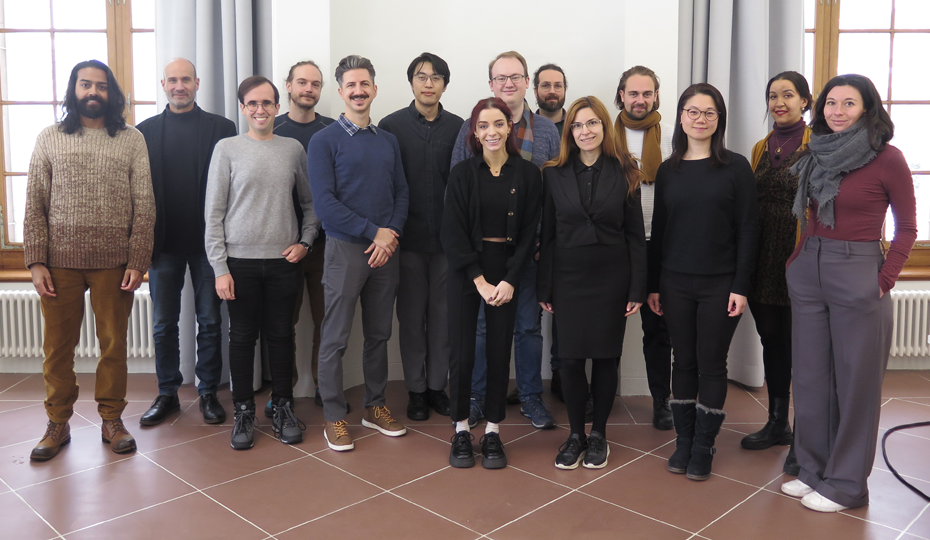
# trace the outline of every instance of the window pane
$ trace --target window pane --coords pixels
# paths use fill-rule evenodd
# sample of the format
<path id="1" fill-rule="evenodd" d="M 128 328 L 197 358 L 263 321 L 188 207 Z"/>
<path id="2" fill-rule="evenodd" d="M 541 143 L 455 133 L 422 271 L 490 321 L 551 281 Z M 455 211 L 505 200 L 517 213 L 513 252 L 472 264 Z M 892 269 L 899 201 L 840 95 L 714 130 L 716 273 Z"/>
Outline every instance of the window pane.
<path id="1" fill-rule="evenodd" d="M 155 101 L 157 92 L 159 87 L 158 83 L 157 70 L 155 64 L 155 35 L 153 31 L 143 33 L 133 33 L 133 69 L 134 101 Z"/>
<path id="2" fill-rule="evenodd" d="M 56 33 L 54 39 L 54 45 L 56 65 L 56 90 L 59 101 L 64 99 L 71 72 L 74 66 L 80 62 L 90 59 L 96 59 L 104 63 L 108 63 L 108 51 L 105 33 Z"/>
<path id="3" fill-rule="evenodd" d="M 838 74 L 860 74 L 870 78 L 878 90 L 883 101 L 887 99 L 889 79 L 890 45 L 890 34 L 862 34 L 840 33 L 839 40 Z"/>
<path id="4" fill-rule="evenodd" d="M 930 240 L 930 176 L 924 175 L 914 175 L 913 178 L 916 202 L 917 230 L 918 228 L 917 240 L 918 242 Z M 885 229 L 885 239 L 890 242 L 893 239 L 895 230 L 892 212 L 890 206 L 886 214 Z"/>
<path id="5" fill-rule="evenodd" d="M 106 14 L 106 2 L 99 0 L 53 0 L 53 17 L 54 27 L 58 29 L 84 29 L 103 30 L 107 29 Z"/>
<path id="6" fill-rule="evenodd" d="M 156 115 L 158 112 L 157 105 L 151 104 L 141 104 L 134 106 L 135 116 L 135 125 L 137 125 L 146 119 Z"/>
<path id="7" fill-rule="evenodd" d="M 5 172 L 28 172 L 28 168 L 36 138 L 41 130 L 55 122 L 54 107 L 50 105 L 5 105 L 3 109 L 3 124 Z"/>
<path id="8" fill-rule="evenodd" d="M 2 100 L 36 101 L 53 101 L 52 88 L 51 37 L 49 33 L 12 33 L 0 35 L 0 70 L 5 76 L 0 83 L 2 87 Z"/>
<path id="9" fill-rule="evenodd" d="M 927 126 L 930 121 L 930 105 L 912 105 L 894 104 L 891 108 L 891 117 L 895 127 L 895 135 L 891 143 L 903 152 L 911 170 L 918 171 L 930 171 L 930 147 L 927 143 Z"/>
<path id="10" fill-rule="evenodd" d="M 809 86 L 813 87 L 814 81 L 814 33 L 805 33 L 804 44 L 804 64 L 803 73 L 808 82 Z"/>
<path id="11" fill-rule="evenodd" d="M 131 5 L 131 25 L 133 29 L 154 29 L 155 23 L 155 9 L 154 0 L 132 0 Z"/>
<path id="12" fill-rule="evenodd" d="M 46 0 L 39 0 L 30 2 L 26 2 L 21 0 L 0 0 L 0 6 L 2 6 L 2 27 L 12 29 L 47 29 L 51 27 L 49 13 L 49 2 Z"/>
<path id="13" fill-rule="evenodd" d="M 892 0 L 843 0 L 840 6 L 839 29 L 891 29 Z"/>
<path id="14" fill-rule="evenodd" d="M 930 29 L 930 3 L 925 0 L 896 0 L 895 7 L 895 28 L 900 29 Z"/>
<path id="15" fill-rule="evenodd" d="M 8 176 L 6 185 L 7 191 L 7 199 L 5 207 L 8 214 L 8 228 L 10 236 L 9 241 L 15 243 L 19 243 L 23 242 L 23 224 L 25 211 L 25 207 L 27 176 Z"/>
<path id="16" fill-rule="evenodd" d="M 892 100 L 930 100 L 930 89 L 926 70 L 927 62 L 927 51 L 930 51 L 930 34 L 896 34 L 894 40 L 894 46 L 892 87 Z"/>
<path id="17" fill-rule="evenodd" d="M 816 16 L 817 0 L 804 0 L 804 29 L 814 29 Z"/>

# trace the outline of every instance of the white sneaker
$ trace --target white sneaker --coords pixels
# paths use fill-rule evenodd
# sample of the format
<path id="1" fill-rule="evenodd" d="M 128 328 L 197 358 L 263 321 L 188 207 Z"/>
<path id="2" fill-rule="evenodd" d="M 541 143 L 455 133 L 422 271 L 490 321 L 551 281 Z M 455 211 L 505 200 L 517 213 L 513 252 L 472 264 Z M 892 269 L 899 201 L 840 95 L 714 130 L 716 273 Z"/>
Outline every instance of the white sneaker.
<path id="1" fill-rule="evenodd" d="M 820 512 L 829 513 L 842 511 L 848 508 L 828 499 L 817 492 L 812 492 L 801 499 L 801 504 L 810 509 Z"/>
<path id="2" fill-rule="evenodd" d="M 793 497 L 800 498 L 804 497 L 815 490 L 797 478 L 791 481 L 783 483 L 781 487 L 781 491 L 786 494 Z"/>

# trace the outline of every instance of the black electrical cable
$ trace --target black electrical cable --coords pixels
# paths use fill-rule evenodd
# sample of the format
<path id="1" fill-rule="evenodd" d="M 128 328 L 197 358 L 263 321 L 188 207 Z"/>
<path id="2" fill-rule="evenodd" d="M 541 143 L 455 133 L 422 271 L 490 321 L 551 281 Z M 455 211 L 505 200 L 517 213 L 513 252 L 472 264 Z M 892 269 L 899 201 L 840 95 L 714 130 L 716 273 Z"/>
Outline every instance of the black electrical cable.
<path id="1" fill-rule="evenodd" d="M 888 468 L 897 479 L 926 501 L 930 502 L 930 497 L 907 481 L 901 476 L 891 464 L 888 458 L 886 450 L 886 442 L 889 436 L 896 431 L 913 428 L 930 426 L 930 422 L 918 422 L 896 426 L 886 431 L 882 439 L 882 451 L 884 460 Z"/>

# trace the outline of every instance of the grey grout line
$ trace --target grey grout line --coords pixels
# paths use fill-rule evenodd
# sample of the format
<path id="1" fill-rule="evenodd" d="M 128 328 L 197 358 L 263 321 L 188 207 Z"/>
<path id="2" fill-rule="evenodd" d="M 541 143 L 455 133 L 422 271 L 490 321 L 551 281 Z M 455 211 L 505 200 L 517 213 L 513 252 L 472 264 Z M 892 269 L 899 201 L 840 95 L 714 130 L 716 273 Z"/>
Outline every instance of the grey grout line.
<path id="1" fill-rule="evenodd" d="M 722 514 L 713 520 L 695 533 L 693 534 L 698 535 L 704 531 L 715 523 L 727 516 L 727 515 L 764 490 L 765 489 L 760 487 L 754 492 Z"/>
<path id="2" fill-rule="evenodd" d="M 53 531 L 56 536 L 52 537 L 52 539 L 57 538 L 63 540 L 65 539 L 58 530 L 53 526 L 34 508 L 18 493 L 14 490 L 12 488 L 7 482 L 0 478 L 0 482 L 5 486 L 21 501 L 40 519 Z"/>
<path id="3" fill-rule="evenodd" d="M 199 401 L 199 397 L 197 401 L 193 401 L 184 408 L 183 409 L 180 414 L 178 414 L 176 418 L 171 422 L 170 426 L 174 426 L 183 416 L 183 415 L 189 411 L 191 407 L 192 407 Z"/>
<path id="4" fill-rule="evenodd" d="M 559 496 L 543 504 L 504 524 L 490 531 L 487 535 L 492 534 L 512 524 L 517 522 L 530 515 L 572 494 L 576 490 L 571 490 L 566 493 Z"/>
<path id="5" fill-rule="evenodd" d="M 926 407 L 930 407 L 930 404 L 914 401 L 911 400 L 914 399 L 927 399 L 925 398 L 895 398 L 900 401 L 917 405 Z"/>
<path id="6" fill-rule="evenodd" d="M 6 392 L 27 380 L 31 377 L 37 374 L 27 374 L 24 378 L 17 382 L 2 390 L 0 390 L 0 396 L 1 396 Z"/>
<path id="7" fill-rule="evenodd" d="M 930 483 L 930 480 L 917 477 L 903 474 L 899 473 L 901 476 L 909 480 L 917 481 L 923 483 Z M 877 466 L 873 466 L 873 470 L 878 470 L 885 473 L 892 474 L 890 471 L 883 468 Z"/>
<path id="8" fill-rule="evenodd" d="M 138 457 L 139 454 L 133 454 L 128 457 L 124 458 L 108 463 L 99 465 L 78 471 L 73 472 L 57 477 L 26 485 L 16 489 L 12 489 L 12 491 L 16 492 L 40 485 L 49 483 L 54 481 L 73 476 L 119 463 Z"/>
<path id="9" fill-rule="evenodd" d="M 483 534 L 439 513 L 414 502 L 388 490 L 387 493 L 399 499 L 419 508 L 440 518 L 465 529 L 475 534 L 481 535 L 483 538 Z"/>
<path id="10" fill-rule="evenodd" d="M 221 486 L 265 472 L 274 469 L 309 458 L 309 455 L 304 455 L 288 461 L 280 463 L 234 478 L 202 488 L 202 490 L 209 490 Z"/>
<path id="11" fill-rule="evenodd" d="M 905 534 L 914 534 L 908 532 L 909 530 L 930 507 L 930 504 L 926 504 L 923 508 L 905 528 L 897 538 L 896 540 L 902 539 Z"/>
<path id="12" fill-rule="evenodd" d="M 281 535 L 313 522 L 317 521 L 334 514 L 366 502 L 373 499 L 387 494 L 386 490 L 360 500 L 312 519 L 295 525 L 287 529 L 278 532 L 276 535 Z"/>
<path id="13" fill-rule="evenodd" d="M 195 491 L 176 497 L 151 505 L 117 516 L 68 532 L 65 536 L 68 536 L 78 532 L 84 531 L 104 524 L 109 523 L 127 516 L 133 515 L 152 508 L 159 506 L 184 498 L 194 495 L 198 492 Z"/>
<path id="14" fill-rule="evenodd" d="M 582 491 L 577 492 L 581 494 L 604 503 L 621 509 L 653 521 L 676 529 L 693 535 L 697 534 L 681 527 L 664 521 L 635 510 L 623 506 L 601 498 Z"/>

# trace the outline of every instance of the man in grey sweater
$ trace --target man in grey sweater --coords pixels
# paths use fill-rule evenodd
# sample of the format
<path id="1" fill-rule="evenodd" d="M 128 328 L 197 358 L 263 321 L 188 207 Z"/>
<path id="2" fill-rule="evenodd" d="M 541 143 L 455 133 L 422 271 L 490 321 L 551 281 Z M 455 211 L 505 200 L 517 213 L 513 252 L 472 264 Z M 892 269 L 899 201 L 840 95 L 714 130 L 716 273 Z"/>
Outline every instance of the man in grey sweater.
<path id="1" fill-rule="evenodd" d="M 279 92 L 265 77 L 252 76 L 241 83 L 238 93 L 240 107 L 250 126 L 247 134 L 225 139 L 217 144 L 209 170 L 205 210 L 205 248 L 216 277 L 216 291 L 220 298 L 227 301 L 230 319 L 229 346 L 230 373 L 235 415 L 230 445 L 235 449 L 252 448 L 255 411 L 253 380 L 255 344 L 260 332 L 268 347 L 272 379 L 273 431 L 286 445 L 302 441 L 303 424 L 294 416 L 292 385 L 294 343 L 292 317 L 296 297 L 299 261 L 306 255 L 319 231 L 320 223 L 314 212 L 308 181 L 304 150 L 296 140 L 273 135 L 274 119 L 279 107 Z M 292 199 L 295 189 L 304 215 L 300 230 Z"/>

